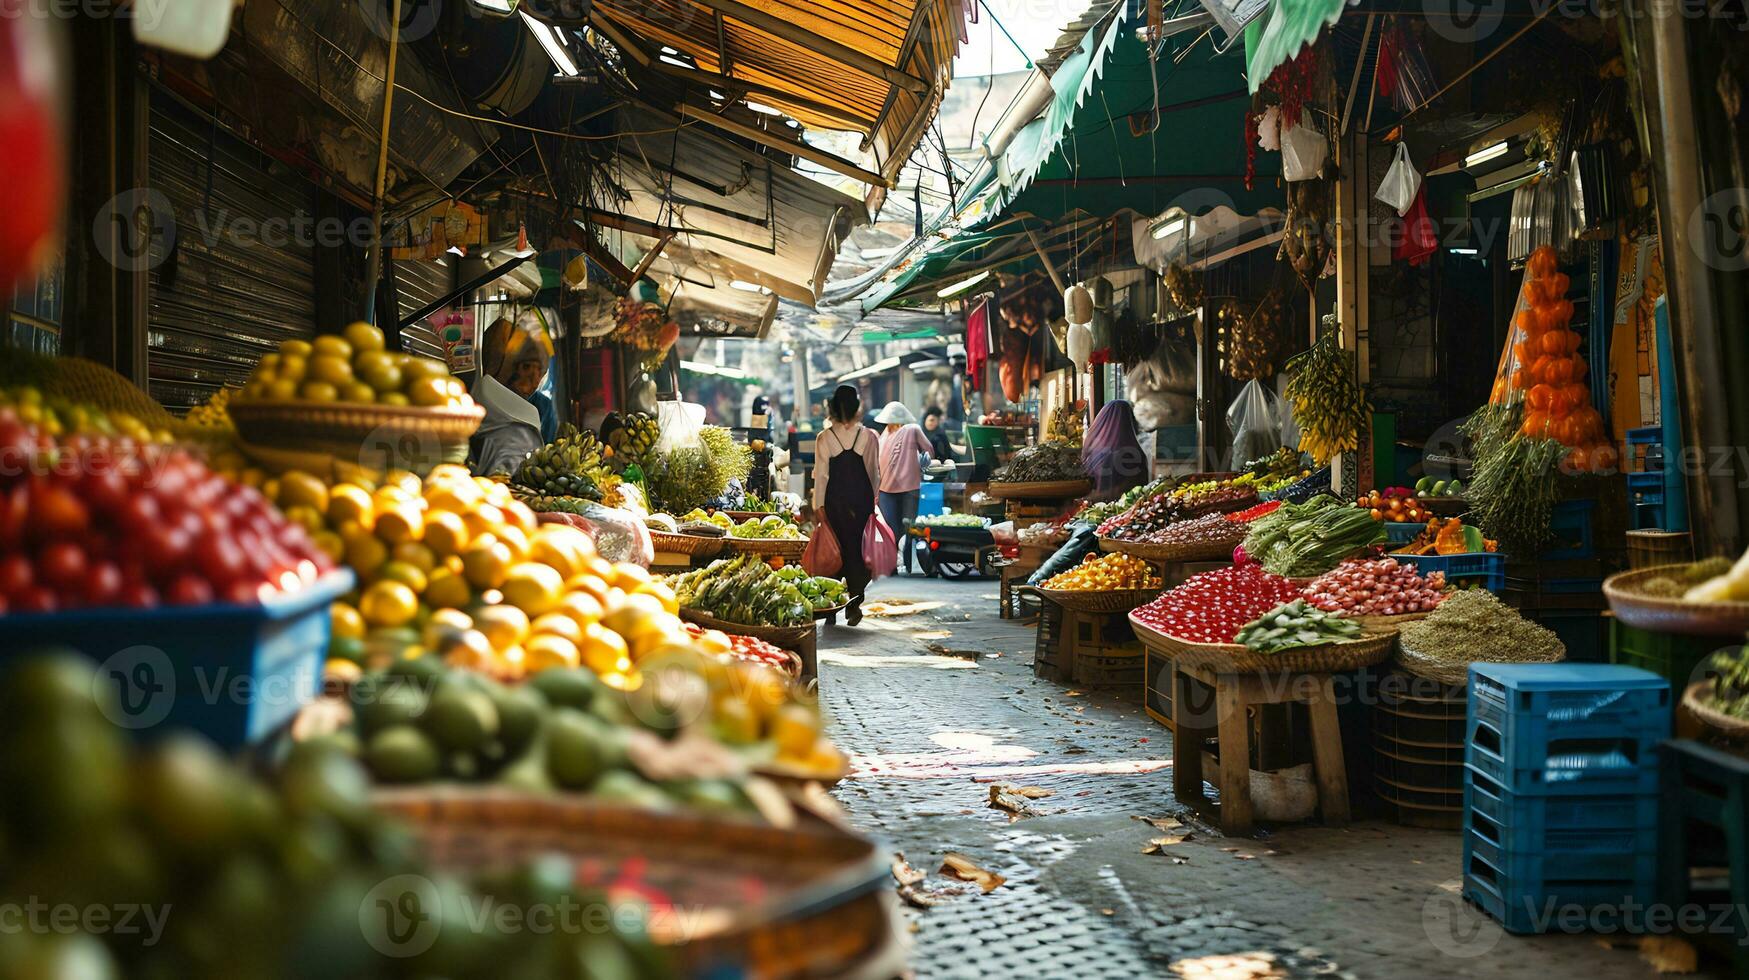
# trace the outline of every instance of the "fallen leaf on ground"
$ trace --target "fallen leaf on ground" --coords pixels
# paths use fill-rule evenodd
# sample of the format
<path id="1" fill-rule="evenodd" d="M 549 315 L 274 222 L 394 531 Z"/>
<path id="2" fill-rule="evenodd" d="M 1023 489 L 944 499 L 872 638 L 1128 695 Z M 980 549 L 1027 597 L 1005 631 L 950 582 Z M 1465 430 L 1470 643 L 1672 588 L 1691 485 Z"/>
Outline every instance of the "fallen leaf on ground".
<path id="1" fill-rule="evenodd" d="M 1157 837 L 1150 839 L 1140 852 L 1144 854 L 1154 854 L 1163 853 L 1164 849 L 1184 842 L 1194 837 L 1190 834 Z"/>
<path id="2" fill-rule="evenodd" d="M 1038 815 L 1038 811 L 1029 805 L 1027 801 L 1049 797 L 1054 795 L 1053 791 L 1035 786 L 1016 787 L 1011 785 L 998 783 L 989 786 L 988 803 L 989 808 L 1004 810 L 1009 813 L 1011 822 L 1022 817 Z"/>
<path id="3" fill-rule="evenodd" d="M 941 630 L 934 630 L 930 631 L 918 631 L 911 634 L 914 638 L 922 640 L 936 640 L 949 638 L 953 635 L 951 631 Z"/>
<path id="4" fill-rule="evenodd" d="M 1065 697 L 1078 697 L 1083 696 L 1083 692 L 1076 690 L 1071 690 L 1066 693 Z"/>
<path id="5" fill-rule="evenodd" d="M 951 657 L 976 661 L 982 655 L 980 651 L 975 650 L 950 648 L 938 643 L 928 643 L 924 648 L 930 652 L 939 656 Z"/>
<path id="6" fill-rule="evenodd" d="M 955 852 L 946 852 L 939 873 L 977 885 L 983 893 L 987 894 L 1004 883 L 1007 878 L 979 866 L 966 856 Z"/>
<path id="7" fill-rule="evenodd" d="M 1688 974 L 1698 971 L 1698 952 L 1692 944 L 1678 936 L 1649 935 L 1639 938 L 1639 955 L 1660 974 Z"/>
<path id="8" fill-rule="evenodd" d="M 1136 815 L 1131 818 L 1152 825 L 1155 829 L 1165 832 L 1171 832 L 1179 829 L 1184 826 L 1177 818 L 1169 816 L 1162 816 L 1152 817 Z"/>
<path id="9" fill-rule="evenodd" d="M 916 869 L 907 862 L 902 853 L 895 852 L 891 868 L 892 876 L 900 886 L 913 885 L 922 881 L 927 877 L 927 873 Z"/>

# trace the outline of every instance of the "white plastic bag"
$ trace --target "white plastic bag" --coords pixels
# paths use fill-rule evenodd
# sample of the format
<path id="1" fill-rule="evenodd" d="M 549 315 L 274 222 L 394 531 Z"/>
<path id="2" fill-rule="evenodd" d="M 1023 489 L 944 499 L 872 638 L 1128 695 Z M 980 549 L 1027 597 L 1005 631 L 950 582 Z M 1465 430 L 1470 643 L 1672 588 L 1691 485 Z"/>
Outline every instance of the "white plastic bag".
<path id="1" fill-rule="evenodd" d="M 696 448 L 702 445 L 700 435 L 706 415 L 704 407 L 693 403 L 664 401 L 658 403 L 658 420 L 660 435 L 654 449 L 657 454 L 664 454 L 677 449 Z"/>
<path id="2" fill-rule="evenodd" d="M 1324 135 L 1313 126 L 1304 121 L 1284 131 L 1281 138 L 1281 146 L 1283 157 L 1283 176 L 1289 182 L 1313 179 L 1319 175 L 1328 153 L 1328 143 Z"/>
<path id="3" fill-rule="evenodd" d="M 1247 383 L 1230 406 L 1226 416 L 1229 428 L 1234 433 L 1231 469 L 1240 469 L 1249 463 L 1270 456 L 1283 445 L 1283 423 L 1291 415 L 1276 392 L 1256 380 Z"/>
<path id="4" fill-rule="evenodd" d="M 1405 142 L 1398 142 L 1392 163 L 1375 195 L 1377 199 L 1392 207 L 1400 218 L 1412 207 L 1422 179 L 1412 164 Z"/>

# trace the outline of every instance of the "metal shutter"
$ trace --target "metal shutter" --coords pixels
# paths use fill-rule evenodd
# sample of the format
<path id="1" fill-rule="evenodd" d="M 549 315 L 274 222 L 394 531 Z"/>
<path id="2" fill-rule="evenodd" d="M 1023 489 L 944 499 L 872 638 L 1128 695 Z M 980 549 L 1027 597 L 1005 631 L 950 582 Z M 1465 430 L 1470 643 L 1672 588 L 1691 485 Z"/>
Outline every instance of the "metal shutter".
<path id="1" fill-rule="evenodd" d="M 432 260 L 418 261 L 395 261 L 394 271 L 399 300 L 401 318 L 406 318 L 452 292 L 452 263 L 447 257 Z"/>
<path id="2" fill-rule="evenodd" d="M 221 385 L 242 385 L 258 360 L 285 339 L 310 338 L 315 332 L 315 238 L 309 227 L 316 212 L 314 186 L 159 89 L 152 93 L 147 185 L 165 196 L 174 209 L 176 234 L 173 253 L 160 241 L 152 246 L 148 321 L 148 391 L 159 402 L 175 409 L 202 401 Z"/>

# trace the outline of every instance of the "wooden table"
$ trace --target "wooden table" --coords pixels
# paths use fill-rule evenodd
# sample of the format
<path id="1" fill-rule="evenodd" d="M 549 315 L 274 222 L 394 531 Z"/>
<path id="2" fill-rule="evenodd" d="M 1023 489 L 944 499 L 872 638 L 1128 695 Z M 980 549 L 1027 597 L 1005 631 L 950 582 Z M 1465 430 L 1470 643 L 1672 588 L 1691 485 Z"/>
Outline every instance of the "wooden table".
<path id="1" fill-rule="evenodd" d="M 1212 732 L 1218 738 L 1220 769 L 1217 782 L 1221 801 L 1214 815 L 1224 834 L 1244 837 L 1252 832 L 1254 820 L 1250 790 L 1250 730 L 1246 710 L 1248 706 L 1296 701 L 1306 704 L 1310 720 L 1314 768 L 1324 823 L 1333 826 L 1345 825 L 1350 819 L 1349 791 L 1335 701 L 1330 674 L 1294 674 L 1274 676 L 1223 673 L 1173 662 L 1171 666 L 1174 705 L 1190 703 L 1187 681 L 1194 680 L 1214 689 L 1214 718 L 1200 720 L 1216 727 L 1190 728 L 1196 722 L 1181 714 L 1175 721 L 1173 768 L 1174 797 L 1202 811 L 1213 807 L 1205 797 L 1201 742 Z"/>

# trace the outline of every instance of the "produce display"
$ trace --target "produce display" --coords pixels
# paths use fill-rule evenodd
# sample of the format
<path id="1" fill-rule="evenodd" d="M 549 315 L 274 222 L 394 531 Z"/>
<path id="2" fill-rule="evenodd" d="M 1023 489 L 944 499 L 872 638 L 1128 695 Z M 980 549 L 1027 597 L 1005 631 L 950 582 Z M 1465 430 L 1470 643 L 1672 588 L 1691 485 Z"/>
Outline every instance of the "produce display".
<path id="1" fill-rule="evenodd" d="M 1273 653 L 1283 650 L 1358 639 L 1363 631 L 1358 623 L 1312 605 L 1302 598 L 1273 608 L 1239 630 L 1235 637 L 1236 642 L 1258 652 Z"/>
<path id="2" fill-rule="evenodd" d="M 236 486 L 184 449 L 75 435 L 58 439 L 37 433 L 11 409 L 0 409 L 0 457 L 21 462 L 0 473 L 0 612 L 37 613 L 104 607 L 202 606 L 215 603 L 253 604 L 279 593 L 298 591 L 334 567 L 333 558 L 255 488 Z"/>
<path id="3" fill-rule="evenodd" d="M 776 495 L 770 500 L 751 494 L 745 495 L 734 509 L 742 512 L 778 515 L 793 520 L 799 510 L 799 499 L 793 494 L 781 493 Z"/>
<path id="4" fill-rule="evenodd" d="M 1246 563 L 1198 574 L 1133 612 L 1132 617 L 1146 626 L 1187 642 L 1210 644 L 1231 644 L 1240 630 L 1270 610 L 1300 597 L 1300 588 L 1288 579 L 1268 573 L 1255 563 Z"/>
<path id="5" fill-rule="evenodd" d="M 355 321 L 339 335 L 321 335 L 310 341 L 288 340 L 281 343 L 276 353 L 265 355 L 234 401 L 238 404 L 258 402 L 357 403 L 397 407 L 464 408 L 474 405 L 464 383 L 453 376 L 442 361 L 387 350 L 382 330 L 370 324 Z"/>
<path id="6" fill-rule="evenodd" d="M 811 624 L 816 603 L 803 593 L 793 576 L 787 577 L 752 555 L 741 555 L 731 559 L 720 559 L 704 568 L 669 577 L 668 581 L 681 607 L 706 613 L 720 620 L 744 625 L 781 627 Z M 827 587 L 822 584 L 819 589 L 823 600 L 827 595 Z M 838 604 L 825 601 L 820 609 Z"/>
<path id="7" fill-rule="evenodd" d="M 369 777 L 328 739 L 295 747 L 268 780 L 260 781 L 198 739 L 175 737 L 141 748 L 109 720 L 116 709 L 96 701 L 114 691 L 83 659 L 28 655 L 9 665 L 0 684 L 0 739 L 28 750 L 0 753 L 0 782 L 31 791 L 10 793 L 0 813 L 0 832 L 11 856 L 0 872 L 0 901 L 15 909 L 43 907 L 45 928 L 9 927 L 0 959 L 0 972 L 9 977 L 103 979 L 122 977 L 281 977 L 325 974 L 385 978 L 540 976 L 573 980 L 603 975 L 648 980 L 672 975 L 664 958 L 641 934 L 636 907 L 615 908 L 595 929 L 538 931 L 504 926 L 491 914 L 469 928 L 448 928 L 430 948 L 370 943 L 371 930 L 390 928 L 370 913 L 393 899 L 408 916 L 464 915 L 471 909 L 601 904 L 603 896 L 578 891 L 570 864 L 530 863 L 468 880 L 421 862 L 408 831 L 373 811 Z M 110 929 L 47 928 L 47 910 L 108 909 Z M 429 881 L 442 906 L 422 908 L 417 895 L 379 889 L 403 878 Z"/>
<path id="8" fill-rule="evenodd" d="M 1087 557 L 1082 563 L 1045 581 L 1042 588 L 1063 591 L 1101 591 L 1155 589 L 1162 587 L 1163 581 L 1150 564 L 1138 558 L 1122 554 L 1107 554 Z"/>
<path id="9" fill-rule="evenodd" d="M 1391 553 L 1414 555 L 1446 555 L 1496 551 L 1499 543 L 1483 537 L 1479 529 L 1465 524 L 1460 518 L 1431 518 L 1417 537 Z"/>
<path id="10" fill-rule="evenodd" d="M 977 421 L 979 425 L 1024 428 L 1030 428 L 1035 424 L 1036 420 L 1032 415 L 1020 412 L 1003 411 L 982 414 Z"/>
<path id="11" fill-rule="evenodd" d="M 221 388 L 207 400 L 189 410 L 183 420 L 198 431 L 220 436 L 234 435 L 235 429 L 228 412 L 228 405 L 239 389 Z"/>
<path id="12" fill-rule="evenodd" d="M 728 536 L 735 539 L 756 540 L 801 540 L 807 538 L 795 524 L 776 514 L 771 514 L 761 518 L 751 518 L 736 524 L 728 529 Z"/>
<path id="13" fill-rule="evenodd" d="M 1227 513 L 1222 515 L 1223 519 L 1235 523 L 1246 524 L 1273 513 L 1280 508 L 1282 501 L 1267 501 L 1245 510 Z"/>
<path id="14" fill-rule="evenodd" d="M 1682 597 L 1687 602 L 1736 602 L 1749 601 L 1749 551 L 1728 569 L 1719 570 L 1722 559 L 1699 563 L 1697 568 L 1690 568 L 1691 575 L 1712 571 L 1714 575 L 1692 586 Z"/>
<path id="15" fill-rule="evenodd" d="M 588 430 L 579 431 L 566 423 L 557 439 L 532 453 L 512 477 L 514 483 L 545 496 L 582 498 L 600 502 L 620 480 L 607 461 L 609 450 Z"/>
<path id="16" fill-rule="evenodd" d="M 736 443 L 728 430 L 717 426 L 704 426 L 700 431 L 700 444 L 653 455 L 643 468 L 651 506 L 673 514 L 680 514 L 705 508 L 724 495 L 733 481 L 745 479 L 751 471 L 752 452 L 749 447 Z"/>
<path id="17" fill-rule="evenodd" d="M 1034 483 L 1085 480 L 1087 475 L 1080 462 L 1080 447 L 1063 442 L 1046 442 L 1035 446 L 1025 447 L 1015 451 L 1007 463 L 997 469 L 991 476 L 991 482 L 1022 483 Z"/>
<path id="18" fill-rule="evenodd" d="M 1355 451 L 1359 444 L 1359 433 L 1370 424 L 1370 407 L 1356 379 L 1354 352 L 1339 347 L 1337 329 L 1327 323 L 1319 337 L 1309 350 L 1289 360 L 1285 368 L 1291 377 L 1283 392 L 1293 408 L 1293 416 L 1301 429 L 1300 450 L 1310 454 L 1317 464 L 1326 465 L 1339 453 Z"/>
<path id="19" fill-rule="evenodd" d="M 687 634 L 701 650 L 734 660 L 754 663 L 787 670 L 791 666 L 792 657 L 787 651 L 756 637 L 722 632 L 687 623 L 685 629 Z"/>
<path id="20" fill-rule="evenodd" d="M 1734 718 L 1749 720 L 1749 650 L 1741 646 L 1721 650 L 1711 656 L 1707 663 L 1708 669 L 1714 673 L 1710 690 L 1711 698 L 1709 706 L 1723 714 Z"/>
<path id="21" fill-rule="evenodd" d="M 1393 616 L 1430 611 L 1444 601 L 1446 584 L 1443 572 L 1435 572 L 1423 578 L 1414 564 L 1389 558 L 1348 560 L 1316 579 L 1306 587 L 1303 594 L 1306 600 L 1315 607 L 1327 612 L 1361 616 Z"/>
<path id="22" fill-rule="evenodd" d="M 1336 567 L 1341 560 L 1387 540 L 1385 528 L 1366 511 L 1342 506 L 1335 498 L 1325 495 L 1303 504 L 1289 503 L 1251 524 L 1243 546 L 1246 554 L 1274 574 L 1301 578 L 1319 575 Z"/>
<path id="23" fill-rule="evenodd" d="M 845 585 L 842 580 L 823 576 L 810 576 L 797 565 L 787 565 L 776 572 L 779 579 L 789 583 L 799 590 L 815 610 L 828 609 L 844 604 L 848 598 L 845 591 Z"/>
<path id="24" fill-rule="evenodd" d="M 1141 500 L 1150 499 L 1166 492 L 1172 487 L 1172 480 L 1168 478 L 1160 478 L 1140 487 L 1130 489 L 1116 500 L 1088 505 L 1076 515 L 1076 519 L 1097 525 L 1102 523 L 1127 511 Z"/>
<path id="25" fill-rule="evenodd" d="M 630 413 L 613 418 L 614 425 L 604 422 L 603 429 L 608 432 L 607 444 L 614 458 L 624 463 L 641 463 L 646 460 L 660 437 L 660 425 L 654 417 L 641 413 Z"/>
<path id="26" fill-rule="evenodd" d="M 1394 487 L 1371 493 L 1358 499 L 1355 505 L 1368 511 L 1374 520 L 1390 523 L 1424 523 L 1429 515 L 1420 505 L 1414 491 L 1403 487 Z"/>
<path id="27" fill-rule="evenodd" d="M 117 409 L 104 409 L 95 405 L 45 393 L 35 386 L 19 385 L 0 389 L 0 417 L 23 424 L 49 438 L 75 436 L 125 438 L 140 443 L 163 443 L 172 441 L 172 434 L 164 428 L 155 428 L 136 415 Z"/>
<path id="28" fill-rule="evenodd" d="M 1017 538 L 1022 545 L 1040 547 L 1058 547 L 1069 539 L 1071 532 L 1065 524 L 1060 522 L 1037 522 L 1017 531 Z"/>
<path id="29" fill-rule="evenodd" d="M 1274 491 L 1259 491 L 1264 497 L 1290 502 L 1302 503 L 1319 495 L 1331 493 L 1332 487 L 1330 467 L 1324 466 L 1308 475 Z"/>
<path id="30" fill-rule="evenodd" d="M 1286 479 L 1290 483 L 1310 475 L 1312 471 L 1303 466 L 1301 453 L 1295 448 L 1283 446 L 1268 456 L 1250 462 L 1243 468 L 1261 483 L 1271 483 Z"/>
<path id="31" fill-rule="evenodd" d="M 1181 484 L 1165 494 L 1141 500 L 1128 511 L 1108 519 L 1099 526 L 1099 535 L 1125 541 L 1149 541 L 1156 534 L 1175 522 L 1208 514 L 1242 510 L 1256 503 L 1257 495 L 1248 475 L 1233 481 L 1210 481 L 1193 484 Z"/>
<path id="32" fill-rule="evenodd" d="M 1737 586 L 1732 585 L 1729 577 L 1735 567 L 1728 558 L 1714 557 L 1692 563 L 1673 573 L 1655 576 L 1638 583 L 1634 591 L 1650 597 L 1700 602 L 1749 601 L 1749 582 L 1744 582 L 1740 599 Z"/>
<path id="33" fill-rule="evenodd" d="M 1416 499 L 1441 499 L 1460 498 L 1465 488 L 1459 479 L 1442 480 L 1429 476 L 1425 476 L 1416 482 L 1414 489 Z"/>
<path id="34" fill-rule="evenodd" d="M 921 517 L 912 522 L 913 528 L 934 527 L 965 528 L 986 528 L 991 524 L 988 518 L 970 514 L 945 513 Z M 1024 540 L 1025 531 L 1021 532 Z"/>
<path id="35" fill-rule="evenodd" d="M 1245 525 L 1229 519 L 1230 515 L 1212 512 L 1201 517 L 1180 521 L 1130 540 L 1140 543 L 1175 545 L 1207 545 L 1229 550 L 1241 544 L 1246 536 Z"/>
<path id="36" fill-rule="evenodd" d="M 1437 606 L 1427 617 L 1404 627 L 1399 634 L 1402 647 L 1418 657 L 1460 669 L 1473 662 L 1544 662 L 1562 659 L 1565 653 L 1564 643 L 1551 631 L 1526 619 L 1485 590 L 1468 590 L 1452 594 Z"/>

